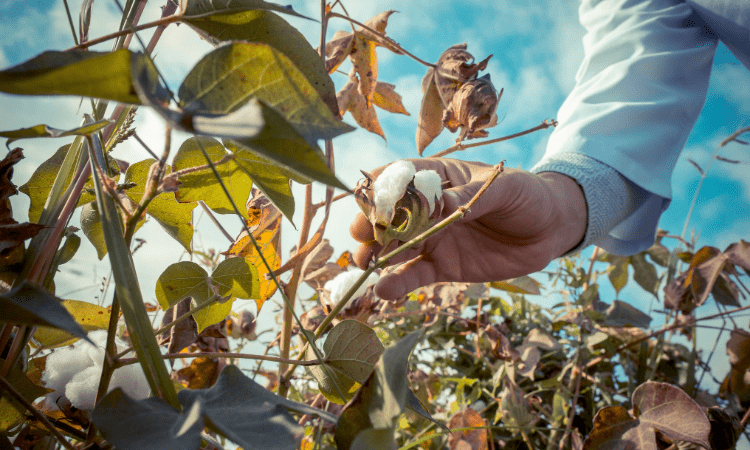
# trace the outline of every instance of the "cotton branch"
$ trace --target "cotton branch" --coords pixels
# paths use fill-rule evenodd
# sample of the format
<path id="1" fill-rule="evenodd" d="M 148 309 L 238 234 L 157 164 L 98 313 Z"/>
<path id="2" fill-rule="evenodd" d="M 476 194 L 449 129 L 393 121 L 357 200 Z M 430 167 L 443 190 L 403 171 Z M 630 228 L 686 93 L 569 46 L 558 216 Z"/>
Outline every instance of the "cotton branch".
<path id="1" fill-rule="evenodd" d="M 458 143 L 453 146 L 448 148 L 433 155 L 430 157 L 442 157 L 457 151 L 462 151 L 471 148 L 492 144 L 516 138 L 537 131 L 557 126 L 558 122 L 553 119 L 551 120 L 545 119 L 540 125 L 524 131 L 510 135 L 498 138 L 466 145 L 462 143 Z"/>

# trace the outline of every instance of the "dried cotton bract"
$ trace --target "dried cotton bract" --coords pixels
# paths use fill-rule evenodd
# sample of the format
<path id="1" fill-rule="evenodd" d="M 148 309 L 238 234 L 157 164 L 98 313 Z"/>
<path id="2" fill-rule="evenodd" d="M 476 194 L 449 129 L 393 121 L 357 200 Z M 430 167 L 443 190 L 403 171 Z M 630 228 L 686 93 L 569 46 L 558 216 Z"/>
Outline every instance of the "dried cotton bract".
<path id="1" fill-rule="evenodd" d="M 385 247 L 393 241 L 405 242 L 417 236 L 433 225 L 439 216 L 442 209 L 442 180 L 436 172 L 431 170 L 416 171 L 414 164 L 408 161 L 397 161 L 386 168 L 376 179 L 365 172 L 366 179 L 359 183 L 355 191 L 356 201 L 373 227 L 375 240 Z"/>

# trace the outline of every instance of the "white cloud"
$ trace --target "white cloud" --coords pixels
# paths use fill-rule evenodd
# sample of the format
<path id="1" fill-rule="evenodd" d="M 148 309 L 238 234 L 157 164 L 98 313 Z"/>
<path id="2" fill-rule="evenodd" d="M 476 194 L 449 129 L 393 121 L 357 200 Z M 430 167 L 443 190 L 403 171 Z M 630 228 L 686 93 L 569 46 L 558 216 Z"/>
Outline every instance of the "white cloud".
<path id="1" fill-rule="evenodd" d="M 710 90 L 716 93 L 738 108 L 741 113 L 746 114 L 750 111 L 750 71 L 740 64 L 731 64 L 727 63 L 718 65 L 713 68 L 711 77 Z"/>

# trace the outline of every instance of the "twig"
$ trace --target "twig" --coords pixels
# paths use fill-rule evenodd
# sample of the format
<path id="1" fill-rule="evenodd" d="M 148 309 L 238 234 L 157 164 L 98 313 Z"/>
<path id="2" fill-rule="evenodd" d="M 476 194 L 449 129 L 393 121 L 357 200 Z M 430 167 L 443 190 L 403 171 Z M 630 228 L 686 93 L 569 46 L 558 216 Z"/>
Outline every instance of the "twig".
<path id="1" fill-rule="evenodd" d="M 750 132 L 750 127 L 746 127 L 738 130 L 723 141 L 720 143 L 719 147 L 723 147 L 727 145 L 729 143 L 736 140 L 736 138 L 743 134 L 747 132 Z"/>
<path id="2" fill-rule="evenodd" d="M 234 242 L 234 238 L 230 235 L 213 214 L 213 213 L 203 201 L 199 199 L 198 203 L 204 211 L 220 231 L 230 242 Z"/>
<path id="3" fill-rule="evenodd" d="M 365 29 L 377 36 L 383 39 L 395 48 L 402 52 L 416 61 L 428 67 L 435 67 L 435 64 L 429 63 L 419 58 L 406 50 L 393 40 L 390 38 L 368 26 L 356 20 L 334 12 L 329 12 L 327 17 L 334 17 L 344 19 Z"/>
<path id="4" fill-rule="evenodd" d="M 75 44 L 77 45 L 79 44 L 78 40 L 77 35 L 68 3 L 68 0 L 63 0 L 64 5 L 71 30 Z"/>
<path id="5" fill-rule="evenodd" d="M 19 393 L 4 377 L 0 377 L 0 385 L 6 390 L 20 403 L 41 422 L 45 425 L 45 426 L 66 449 L 71 450 L 76 450 L 76 448 L 69 442 L 67 440 L 47 418 L 45 415 L 40 412 Z"/>
<path id="6" fill-rule="evenodd" d="M 332 198 L 331 203 L 335 202 L 351 195 L 353 194 L 349 193 L 350 192 L 345 192 L 340 194 L 333 197 Z M 326 206 L 326 201 L 323 201 L 312 205 L 313 209 L 316 210 Z"/>
<path id="7" fill-rule="evenodd" d="M 524 131 L 503 137 L 466 145 L 459 143 L 433 155 L 430 157 L 442 157 L 457 151 L 462 151 L 467 149 L 481 146 L 500 142 L 516 138 L 537 131 L 557 126 L 558 122 L 553 119 L 549 122 L 546 118 L 540 125 Z"/>
<path id="8" fill-rule="evenodd" d="M 558 446 L 558 450 L 564 450 L 564 445 L 568 438 L 572 429 L 572 425 L 574 418 L 576 414 L 576 407 L 580 393 L 581 382 L 582 380 L 581 371 L 578 366 L 578 357 L 576 357 L 576 364 L 572 375 L 576 377 L 576 386 L 570 411 L 563 436 Z"/>
<path id="9" fill-rule="evenodd" d="M 85 49 L 91 46 L 113 39 L 131 34 L 142 30 L 159 26 L 165 26 L 171 23 L 178 22 L 182 16 L 179 15 L 173 15 L 130 28 L 128 28 L 115 32 L 78 44 L 68 49 L 67 51 L 81 49 Z"/>
<path id="10" fill-rule="evenodd" d="M 318 360 L 297 361 L 285 358 L 263 355 L 239 353 L 217 352 L 199 352 L 195 353 L 168 353 L 161 356 L 165 359 L 172 359 L 195 358 L 201 357 L 210 358 L 245 359 L 263 360 L 267 361 L 283 363 L 293 363 L 306 366 L 311 366 L 321 364 Z M 123 366 L 139 362 L 137 358 L 124 358 L 117 361 L 117 366 Z"/>

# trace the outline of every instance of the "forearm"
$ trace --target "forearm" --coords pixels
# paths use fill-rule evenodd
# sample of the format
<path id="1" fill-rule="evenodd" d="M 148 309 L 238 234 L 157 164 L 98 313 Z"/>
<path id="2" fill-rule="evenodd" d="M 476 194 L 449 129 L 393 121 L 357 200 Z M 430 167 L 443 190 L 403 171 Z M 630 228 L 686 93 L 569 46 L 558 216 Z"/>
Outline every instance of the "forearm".
<path id="1" fill-rule="evenodd" d="M 561 256 L 579 245 L 583 240 L 587 229 L 588 215 L 586 200 L 582 189 L 573 178 L 556 172 L 545 172 L 538 175 L 545 181 L 553 198 L 553 203 L 556 207 L 556 226 L 554 231 L 554 241 L 557 249 L 556 256 Z"/>

